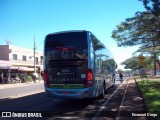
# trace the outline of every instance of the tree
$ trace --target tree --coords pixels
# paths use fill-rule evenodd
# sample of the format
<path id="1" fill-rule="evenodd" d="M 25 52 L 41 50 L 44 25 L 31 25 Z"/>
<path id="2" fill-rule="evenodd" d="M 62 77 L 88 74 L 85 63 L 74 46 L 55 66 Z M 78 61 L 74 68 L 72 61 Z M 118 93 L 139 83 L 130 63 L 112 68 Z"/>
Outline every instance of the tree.
<path id="1" fill-rule="evenodd" d="M 152 47 L 156 45 L 160 45 L 160 16 L 156 17 L 155 15 L 150 12 L 146 11 L 148 12 L 137 12 L 134 17 L 131 18 L 127 18 L 124 22 L 122 22 L 118 25 L 117 25 L 116 29 L 112 31 L 112 38 L 116 40 L 118 44 L 118 46 L 129 46 L 140 45 L 143 47 Z"/>
<path id="2" fill-rule="evenodd" d="M 140 52 L 142 54 L 148 54 L 152 57 L 150 58 L 153 59 L 154 67 L 154 75 L 156 75 L 156 61 L 158 64 L 160 68 L 160 62 L 158 57 L 160 54 L 160 46 L 154 46 L 156 47 L 145 48 L 141 49 L 143 48 L 138 49 L 135 53 Z"/>
<path id="3" fill-rule="evenodd" d="M 150 11 L 141 12 L 137 12 L 134 17 L 130 18 L 128 18 L 123 22 L 122 22 L 118 25 L 117 25 L 116 29 L 112 31 L 112 38 L 116 40 L 119 47 L 124 47 L 129 46 L 140 45 L 139 51 L 140 49 L 140 51 L 147 48 L 153 48 L 151 54 L 151 55 L 155 62 L 157 57 L 158 58 L 157 54 L 155 53 L 160 50 L 155 48 L 158 46 L 160 46 L 160 13 L 156 12 L 158 11 L 156 7 L 153 7 L 152 10 L 150 6 Z M 144 3 L 146 4 L 147 7 L 148 5 L 148 3 Z M 156 72 L 156 67 L 155 70 Z M 150 0 L 147 0 L 148 1 Z"/>
<path id="4" fill-rule="evenodd" d="M 140 0 L 138 1 L 142 1 L 144 6 L 146 9 L 146 10 L 151 11 L 155 14 L 155 15 L 160 14 L 160 0 Z"/>
<path id="5" fill-rule="evenodd" d="M 128 69 L 138 69 L 139 67 L 140 66 L 145 66 L 145 68 L 150 69 L 154 68 L 153 67 L 152 61 L 153 59 L 152 60 L 150 56 L 145 56 L 145 59 L 144 64 L 140 65 L 140 62 L 138 58 L 139 57 L 134 57 L 136 56 L 132 57 L 128 59 L 127 59 L 123 62 L 120 64 L 125 65 L 125 68 Z"/>
<path id="6" fill-rule="evenodd" d="M 125 67 L 123 68 L 128 69 L 133 69 L 137 67 L 138 66 L 138 62 L 139 62 L 137 58 L 138 57 L 132 57 L 128 59 L 126 59 L 123 63 L 122 61 L 121 65 L 125 65 Z"/>

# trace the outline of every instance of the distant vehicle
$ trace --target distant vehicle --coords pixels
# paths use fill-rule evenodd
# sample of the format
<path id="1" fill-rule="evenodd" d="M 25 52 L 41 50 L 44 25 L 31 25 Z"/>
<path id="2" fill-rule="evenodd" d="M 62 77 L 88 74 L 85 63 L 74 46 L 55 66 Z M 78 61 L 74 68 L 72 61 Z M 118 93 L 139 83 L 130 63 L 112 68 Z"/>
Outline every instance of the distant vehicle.
<path id="1" fill-rule="evenodd" d="M 46 95 L 54 98 L 71 99 L 75 99 L 92 98 L 99 96 L 103 97 L 106 89 L 114 85 L 116 64 L 111 53 L 91 32 L 87 31 L 63 31 L 65 32 L 60 32 L 49 34 L 46 36 L 44 44 L 44 73 L 43 78 L 44 76 L 45 90 Z"/>

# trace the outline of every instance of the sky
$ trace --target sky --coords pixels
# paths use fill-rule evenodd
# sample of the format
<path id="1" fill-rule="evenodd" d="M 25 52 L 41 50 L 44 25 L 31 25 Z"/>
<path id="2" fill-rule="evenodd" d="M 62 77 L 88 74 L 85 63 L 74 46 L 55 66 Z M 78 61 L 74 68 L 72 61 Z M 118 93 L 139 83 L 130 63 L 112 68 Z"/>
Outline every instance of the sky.
<path id="1" fill-rule="evenodd" d="M 43 43 L 44 39 L 47 34 L 61 31 L 72 30 L 88 30 L 92 32 L 95 36 L 105 44 L 112 53 L 118 65 L 118 68 L 123 69 L 123 66 L 120 65 L 120 63 L 127 59 L 131 57 L 133 52 L 135 52 L 139 47 L 118 47 L 116 41 L 111 38 L 111 34 L 118 24 L 122 23 L 127 18 L 133 17 L 137 11 L 146 11 L 141 1 L 135 0 L 0 0 L 0 45 L 5 45 L 6 41 L 10 41 L 12 46 L 13 45 L 26 48 L 33 49 L 34 37 L 35 34 L 36 46 L 36 51 L 43 51 Z"/>

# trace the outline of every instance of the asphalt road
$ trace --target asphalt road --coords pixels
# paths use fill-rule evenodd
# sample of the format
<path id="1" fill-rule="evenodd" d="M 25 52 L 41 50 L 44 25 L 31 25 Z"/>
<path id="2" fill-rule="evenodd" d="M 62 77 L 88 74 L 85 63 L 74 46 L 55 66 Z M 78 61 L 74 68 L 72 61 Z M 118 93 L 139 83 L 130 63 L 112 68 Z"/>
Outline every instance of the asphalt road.
<path id="1" fill-rule="evenodd" d="M 106 91 L 105 98 L 106 99 L 97 99 L 93 101 L 89 100 L 68 100 L 54 99 L 48 98 L 46 97 L 44 92 L 42 92 L 30 95 L 22 96 L 17 96 L 16 95 L 33 92 L 34 91 L 44 91 L 43 84 L 35 84 L 25 87 L 27 86 L 22 87 L 6 89 L 2 89 L 0 92 L 0 111 L 10 111 L 14 112 L 19 111 L 17 112 L 24 111 L 29 111 L 40 112 L 47 111 L 51 115 L 50 118 L 57 116 L 56 117 L 68 116 L 72 116 L 72 115 L 81 117 L 84 116 L 90 116 L 90 117 L 94 116 L 96 112 L 109 97 L 116 89 L 121 83 L 117 76 L 115 87 L 111 88 L 110 89 Z M 11 96 L 15 96 L 16 97 L 9 97 Z M 45 119 L 49 119 L 49 118 L 45 118 Z"/>
<path id="2" fill-rule="evenodd" d="M 43 83 L 39 84 L 35 84 L 37 83 L 26 86 L 22 86 L 20 87 L 18 86 L 13 88 L 1 89 L 0 92 L 0 99 L 6 98 L 11 96 L 15 96 L 16 98 L 16 95 L 22 94 L 29 93 L 37 91 L 42 91 L 44 88 Z"/>

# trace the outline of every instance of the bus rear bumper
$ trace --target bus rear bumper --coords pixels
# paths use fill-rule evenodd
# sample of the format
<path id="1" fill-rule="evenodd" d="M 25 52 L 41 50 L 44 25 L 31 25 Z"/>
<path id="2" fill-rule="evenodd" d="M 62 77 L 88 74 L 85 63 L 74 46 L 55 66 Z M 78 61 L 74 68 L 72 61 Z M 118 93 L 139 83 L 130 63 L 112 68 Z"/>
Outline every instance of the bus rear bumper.
<path id="1" fill-rule="evenodd" d="M 81 99 L 88 98 L 92 98 L 94 97 L 93 94 L 94 89 L 93 91 L 93 86 L 90 87 L 81 89 L 57 89 L 49 88 L 45 87 L 45 93 L 47 97 L 57 98 L 64 99 Z"/>

